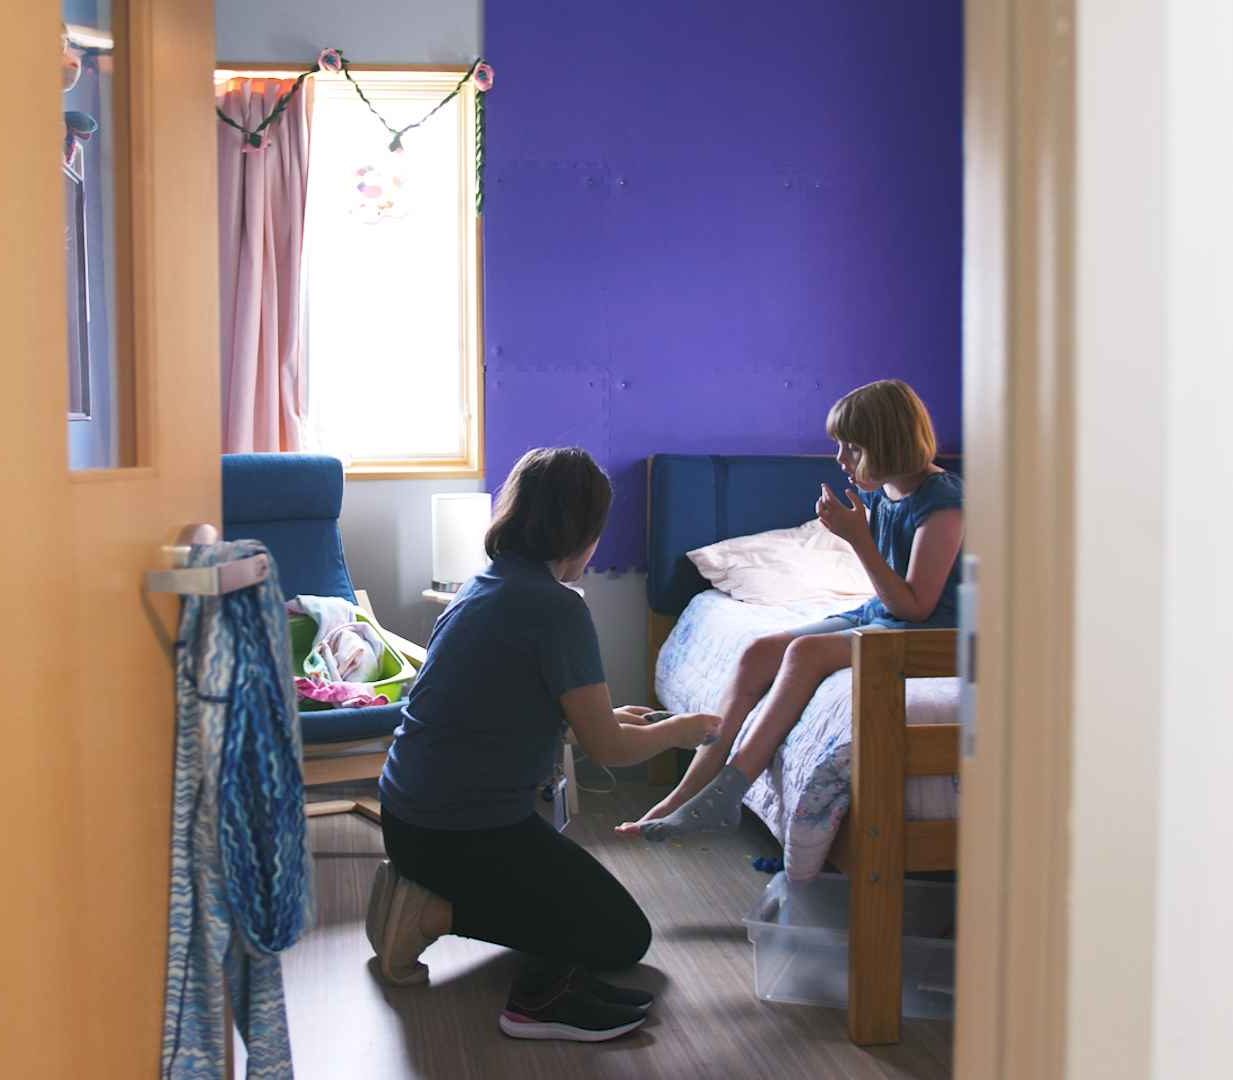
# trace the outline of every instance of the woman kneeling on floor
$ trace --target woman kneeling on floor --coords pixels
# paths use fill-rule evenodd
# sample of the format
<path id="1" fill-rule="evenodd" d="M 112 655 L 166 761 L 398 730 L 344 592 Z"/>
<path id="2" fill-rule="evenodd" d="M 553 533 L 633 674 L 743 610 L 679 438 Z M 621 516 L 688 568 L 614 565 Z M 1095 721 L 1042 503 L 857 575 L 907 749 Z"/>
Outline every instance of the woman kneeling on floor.
<path id="1" fill-rule="evenodd" d="M 644 1021 L 651 995 L 602 983 L 593 973 L 636 965 L 649 947 L 652 929 L 634 898 L 595 858 L 544 821 L 535 810 L 536 795 L 552 771 L 566 723 L 592 761 L 607 765 L 633 765 L 672 747 L 693 748 L 716 733 L 719 717 L 692 713 L 645 725 L 643 708 L 613 709 L 590 614 L 580 595 L 560 583 L 580 579 L 602 534 L 613 496 L 608 478 L 585 451 L 572 448 L 531 450 L 516 464 L 503 486 L 486 540 L 490 567 L 466 584 L 434 627 L 424 664 L 413 686 L 380 782 L 385 847 L 398 878 L 387 864 L 379 873 L 370 910 L 369 933 L 386 979 L 401 984 L 424 981 L 427 971 L 417 958 L 433 939 L 447 932 L 505 945 L 525 954 L 499 1023 L 508 1036 L 598 1041 L 629 1032 Z"/>

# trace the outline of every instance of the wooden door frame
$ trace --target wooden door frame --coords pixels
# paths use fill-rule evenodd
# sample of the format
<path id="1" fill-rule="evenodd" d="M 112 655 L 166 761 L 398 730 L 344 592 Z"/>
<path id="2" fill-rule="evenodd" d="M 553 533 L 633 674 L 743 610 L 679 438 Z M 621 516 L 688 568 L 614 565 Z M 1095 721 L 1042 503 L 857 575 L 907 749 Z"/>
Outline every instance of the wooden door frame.
<path id="1" fill-rule="evenodd" d="M 967 0 L 965 66 L 964 413 L 969 552 L 979 559 L 978 657 L 974 754 L 964 761 L 955 1076 L 964 1080 L 1065 1075 L 1068 950 L 1067 922 L 1074 559 L 1074 305 L 1075 85 L 1073 0 Z"/>

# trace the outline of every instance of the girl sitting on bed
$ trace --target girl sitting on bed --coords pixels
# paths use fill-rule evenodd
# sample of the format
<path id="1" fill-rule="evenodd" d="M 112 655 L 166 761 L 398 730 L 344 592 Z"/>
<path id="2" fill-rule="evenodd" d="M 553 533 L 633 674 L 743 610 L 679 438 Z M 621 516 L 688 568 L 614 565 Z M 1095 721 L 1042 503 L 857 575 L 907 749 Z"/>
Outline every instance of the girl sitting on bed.
<path id="1" fill-rule="evenodd" d="M 718 740 L 698 750 L 684 778 L 668 796 L 636 822 L 621 824 L 616 831 L 657 841 L 689 833 L 729 828 L 739 824 L 741 803 L 749 786 L 766 768 L 824 679 L 851 664 L 851 632 L 858 627 L 933 628 L 957 626 L 958 558 L 963 541 L 962 480 L 935 465 L 936 439 L 930 415 L 918 395 L 901 380 L 884 380 L 858 388 L 835 403 L 827 419 L 827 432 L 838 444 L 836 460 L 853 486 L 848 489 L 849 507 L 824 483 L 815 509 L 822 525 L 851 545 L 871 579 L 877 595 L 861 607 L 797 629 L 756 639 L 744 652 L 720 709 L 723 721 Z M 748 715 L 765 694 L 766 700 L 739 750 L 724 764 Z"/>

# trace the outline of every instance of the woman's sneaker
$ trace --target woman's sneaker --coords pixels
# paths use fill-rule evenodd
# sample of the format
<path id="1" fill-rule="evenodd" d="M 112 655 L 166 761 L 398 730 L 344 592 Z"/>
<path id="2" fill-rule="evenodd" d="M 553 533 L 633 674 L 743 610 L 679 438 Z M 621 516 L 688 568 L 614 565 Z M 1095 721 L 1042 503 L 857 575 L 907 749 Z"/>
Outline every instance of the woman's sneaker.
<path id="1" fill-rule="evenodd" d="M 516 1038 L 545 1040 L 556 1039 L 585 1042 L 595 1042 L 613 1039 L 636 1029 L 647 1020 L 645 1012 L 637 1008 L 605 1002 L 588 992 L 566 982 L 544 1001 L 521 1000 L 513 993 L 499 1019 L 501 1029 L 506 1035 Z"/>
<path id="2" fill-rule="evenodd" d="M 391 861 L 385 860 L 377 869 L 371 892 L 366 921 L 367 936 L 379 962 L 379 969 L 383 980 L 392 986 L 406 986 L 427 982 L 429 975 L 428 968 L 417 959 L 433 940 L 422 933 L 420 926 L 423 909 L 434 895 L 420 885 L 399 876 Z"/>
<path id="3" fill-rule="evenodd" d="M 587 992 L 602 1002 L 647 1012 L 654 1002 L 654 996 L 649 992 L 636 988 L 616 986 L 603 981 L 582 969 L 576 969 L 571 975 L 571 987 Z"/>

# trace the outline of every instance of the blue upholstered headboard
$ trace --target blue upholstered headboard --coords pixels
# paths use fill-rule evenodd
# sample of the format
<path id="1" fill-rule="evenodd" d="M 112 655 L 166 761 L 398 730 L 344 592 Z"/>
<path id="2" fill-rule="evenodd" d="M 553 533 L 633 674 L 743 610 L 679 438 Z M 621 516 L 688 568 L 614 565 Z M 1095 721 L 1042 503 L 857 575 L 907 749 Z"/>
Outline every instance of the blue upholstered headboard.
<path id="1" fill-rule="evenodd" d="M 685 554 L 689 551 L 727 538 L 798 525 L 811 518 L 822 482 L 841 493 L 848 484 L 841 470 L 830 456 L 723 456 L 663 454 L 648 458 L 648 599 L 651 612 L 675 617 L 683 611 L 691 598 L 707 586 Z M 948 468 L 959 472 L 959 459 L 948 457 L 939 461 Z"/>

